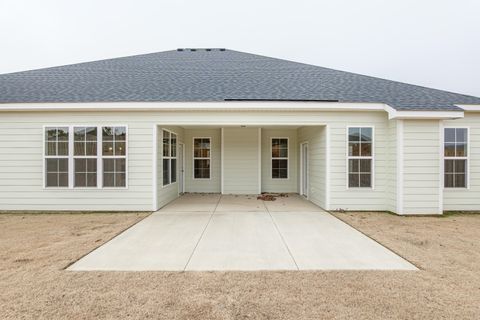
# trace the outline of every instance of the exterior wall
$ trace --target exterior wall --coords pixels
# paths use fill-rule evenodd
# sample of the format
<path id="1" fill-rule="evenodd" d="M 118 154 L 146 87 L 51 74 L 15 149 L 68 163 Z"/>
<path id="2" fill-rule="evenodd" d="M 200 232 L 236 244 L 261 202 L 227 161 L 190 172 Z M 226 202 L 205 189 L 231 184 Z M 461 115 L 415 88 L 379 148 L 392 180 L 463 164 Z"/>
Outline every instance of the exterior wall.
<path id="1" fill-rule="evenodd" d="M 480 113 L 474 113 L 466 112 L 463 119 L 452 120 L 444 121 L 444 127 L 469 127 L 469 156 L 468 160 L 469 166 L 467 175 L 469 180 L 469 188 L 446 188 L 443 190 L 444 196 L 444 210 L 448 211 L 457 210 L 462 210 L 469 211 L 473 210 L 478 211 L 480 210 Z"/>
<path id="2" fill-rule="evenodd" d="M 397 149 L 397 120 L 390 120 L 388 124 L 387 132 L 387 160 L 386 183 L 386 210 L 393 212 L 397 212 Z"/>
<path id="3" fill-rule="evenodd" d="M 221 193 L 221 129 L 185 129 L 185 192 L 204 192 Z M 210 179 L 193 179 L 193 137 L 211 137 L 211 166 Z"/>
<path id="4" fill-rule="evenodd" d="M 65 112 L 56 113 L 0 113 L 0 210 L 141 210 L 150 211 L 152 207 L 152 170 L 153 124 L 150 118 L 139 113 Z M 128 175 L 128 187 L 112 189 L 87 188 L 83 189 L 75 188 L 43 188 L 44 181 L 43 170 L 43 149 L 44 125 L 128 125 L 128 149 L 127 153 Z"/>
<path id="5" fill-rule="evenodd" d="M 327 194 L 327 186 L 326 175 L 327 171 L 326 164 L 326 156 L 327 152 L 326 148 L 327 136 L 326 132 L 327 130 L 325 126 L 311 126 L 307 127 L 302 127 L 298 129 L 298 152 L 300 152 L 300 144 L 308 141 L 308 160 L 309 166 L 308 170 L 309 178 L 309 182 L 308 199 L 322 208 L 327 209 L 328 205 Z M 301 175 L 300 166 L 298 166 L 298 174 Z"/>
<path id="6" fill-rule="evenodd" d="M 156 141 L 157 145 L 157 177 L 156 181 L 157 187 L 156 192 L 157 190 L 157 209 L 162 207 L 170 202 L 179 196 L 179 174 L 178 169 L 176 173 L 177 175 L 177 182 L 163 187 L 163 163 L 162 159 L 163 153 L 163 130 L 161 129 L 166 129 L 172 132 L 177 134 L 177 168 L 181 167 L 178 162 L 180 160 L 179 155 L 179 150 L 178 143 L 185 143 L 184 135 L 184 131 L 182 127 L 168 126 L 157 126 L 157 137 Z"/>
<path id="7" fill-rule="evenodd" d="M 257 128 L 223 128 L 223 194 L 258 194 L 260 190 L 260 149 L 260 130 Z"/>
<path id="8" fill-rule="evenodd" d="M 298 192 L 297 166 L 298 156 L 297 131 L 296 129 L 285 129 L 261 129 L 262 149 L 261 159 L 262 165 L 262 187 L 261 192 Z M 271 138 L 288 138 L 289 147 L 288 148 L 288 157 L 289 155 L 288 164 L 288 179 L 272 179 L 271 142 Z"/>
<path id="9" fill-rule="evenodd" d="M 401 214 L 441 214 L 441 200 L 440 161 L 439 157 L 440 151 L 440 121 L 436 120 L 403 120 L 403 201 Z"/>
<path id="10" fill-rule="evenodd" d="M 389 140 L 389 121 L 385 113 L 359 113 L 361 112 L 336 113 L 332 112 L 330 116 L 323 119 L 328 125 L 330 132 L 330 202 L 329 209 L 360 210 L 387 210 L 387 205 L 386 200 L 389 187 L 387 181 L 389 174 L 389 150 L 388 146 Z M 373 188 L 348 188 L 347 171 L 347 126 L 370 126 L 374 128 L 374 183 Z"/>

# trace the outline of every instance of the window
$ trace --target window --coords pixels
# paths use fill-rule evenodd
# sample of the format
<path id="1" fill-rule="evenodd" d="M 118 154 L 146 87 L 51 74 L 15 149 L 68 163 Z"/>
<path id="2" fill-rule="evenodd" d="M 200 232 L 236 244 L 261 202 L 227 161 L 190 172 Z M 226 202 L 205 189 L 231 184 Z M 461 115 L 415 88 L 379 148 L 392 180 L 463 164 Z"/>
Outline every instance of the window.
<path id="1" fill-rule="evenodd" d="M 194 138 L 194 148 L 193 152 L 194 168 L 194 179 L 210 179 L 211 155 L 211 138 Z"/>
<path id="2" fill-rule="evenodd" d="M 271 153 L 272 175 L 272 179 L 288 179 L 288 138 L 271 138 Z"/>
<path id="3" fill-rule="evenodd" d="M 468 128 L 444 128 L 444 186 L 447 188 L 467 188 L 468 149 Z"/>
<path id="4" fill-rule="evenodd" d="M 373 128 L 369 127 L 353 127 L 348 129 L 348 188 L 365 188 L 372 187 L 373 149 Z"/>
<path id="5" fill-rule="evenodd" d="M 45 187 L 68 187 L 69 185 L 68 173 L 69 165 L 69 127 L 45 127 Z"/>
<path id="6" fill-rule="evenodd" d="M 74 127 L 74 187 L 97 187 L 97 127 Z"/>
<path id="7" fill-rule="evenodd" d="M 176 182 L 177 178 L 176 175 L 177 169 L 176 171 L 177 163 L 177 135 L 174 133 L 163 129 L 163 185 L 165 186 Z"/>
<path id="8" fill-rule="evenodd" d="M 102 149 L 103 171 L 103 187 L 126 187 L 126 181 L 126 127 L 102 127 Z"/>

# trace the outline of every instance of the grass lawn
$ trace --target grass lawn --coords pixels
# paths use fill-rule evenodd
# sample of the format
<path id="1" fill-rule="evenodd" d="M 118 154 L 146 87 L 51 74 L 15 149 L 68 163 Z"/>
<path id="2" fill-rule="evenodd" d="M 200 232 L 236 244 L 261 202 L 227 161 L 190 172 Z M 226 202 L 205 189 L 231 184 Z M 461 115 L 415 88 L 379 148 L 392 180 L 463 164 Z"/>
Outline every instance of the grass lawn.
<path id="1" fill-rule="evenodd" d="M 66 266 L 144 217 L 144 214 L 0 214 L 0 319 L 124 319 L 128 318 L 175 319 L 326 319 L 478 319 L 480 312 L 480 215 L 455 214 L 444 217 L 400 217 L 384 213 L 339 213 L 335 215 L 419 266 L 419 271 L 242 272 L 72 272 L 63 270 Z"/>

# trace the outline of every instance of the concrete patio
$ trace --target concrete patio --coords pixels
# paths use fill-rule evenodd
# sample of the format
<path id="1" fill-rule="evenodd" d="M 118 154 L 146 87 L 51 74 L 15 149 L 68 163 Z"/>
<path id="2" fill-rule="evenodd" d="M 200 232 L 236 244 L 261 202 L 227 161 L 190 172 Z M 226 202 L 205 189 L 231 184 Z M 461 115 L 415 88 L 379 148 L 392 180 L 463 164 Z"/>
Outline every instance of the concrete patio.
<path id="1" fill-rule="evenodd" d="M 186 194 L 159 210 L 70 266 L 68 270 L 84 271 L 91 270 L 145 271 L 152 270 L 178 271 L 249 270 L 418 270 L 413 265 L 381 245 L 298 195 L 292 195 L 272 201 L 257 200 L 256 196 L 225 195 L 213 194 Z"/>

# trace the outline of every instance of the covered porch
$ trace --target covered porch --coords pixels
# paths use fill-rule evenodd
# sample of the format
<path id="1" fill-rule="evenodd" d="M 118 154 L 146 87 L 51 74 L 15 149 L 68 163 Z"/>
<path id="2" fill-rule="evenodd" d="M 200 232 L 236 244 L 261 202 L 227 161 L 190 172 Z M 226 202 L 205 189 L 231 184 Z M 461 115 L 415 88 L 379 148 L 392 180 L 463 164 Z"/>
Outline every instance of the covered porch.
<path id="1" fill-rule="evenodd" d="M 224 126 L 159 124 L 155 126 L 156 136 L 154 152 L 155 209 L 162 208 L 183 193 L 216 193 L 224 195 L 253 195 L 263 193 L 291 193 L 300 195 L 324 208 L 327 200 L 326 192 L 327 130 L 325 125 L 232 125 Z"/>

